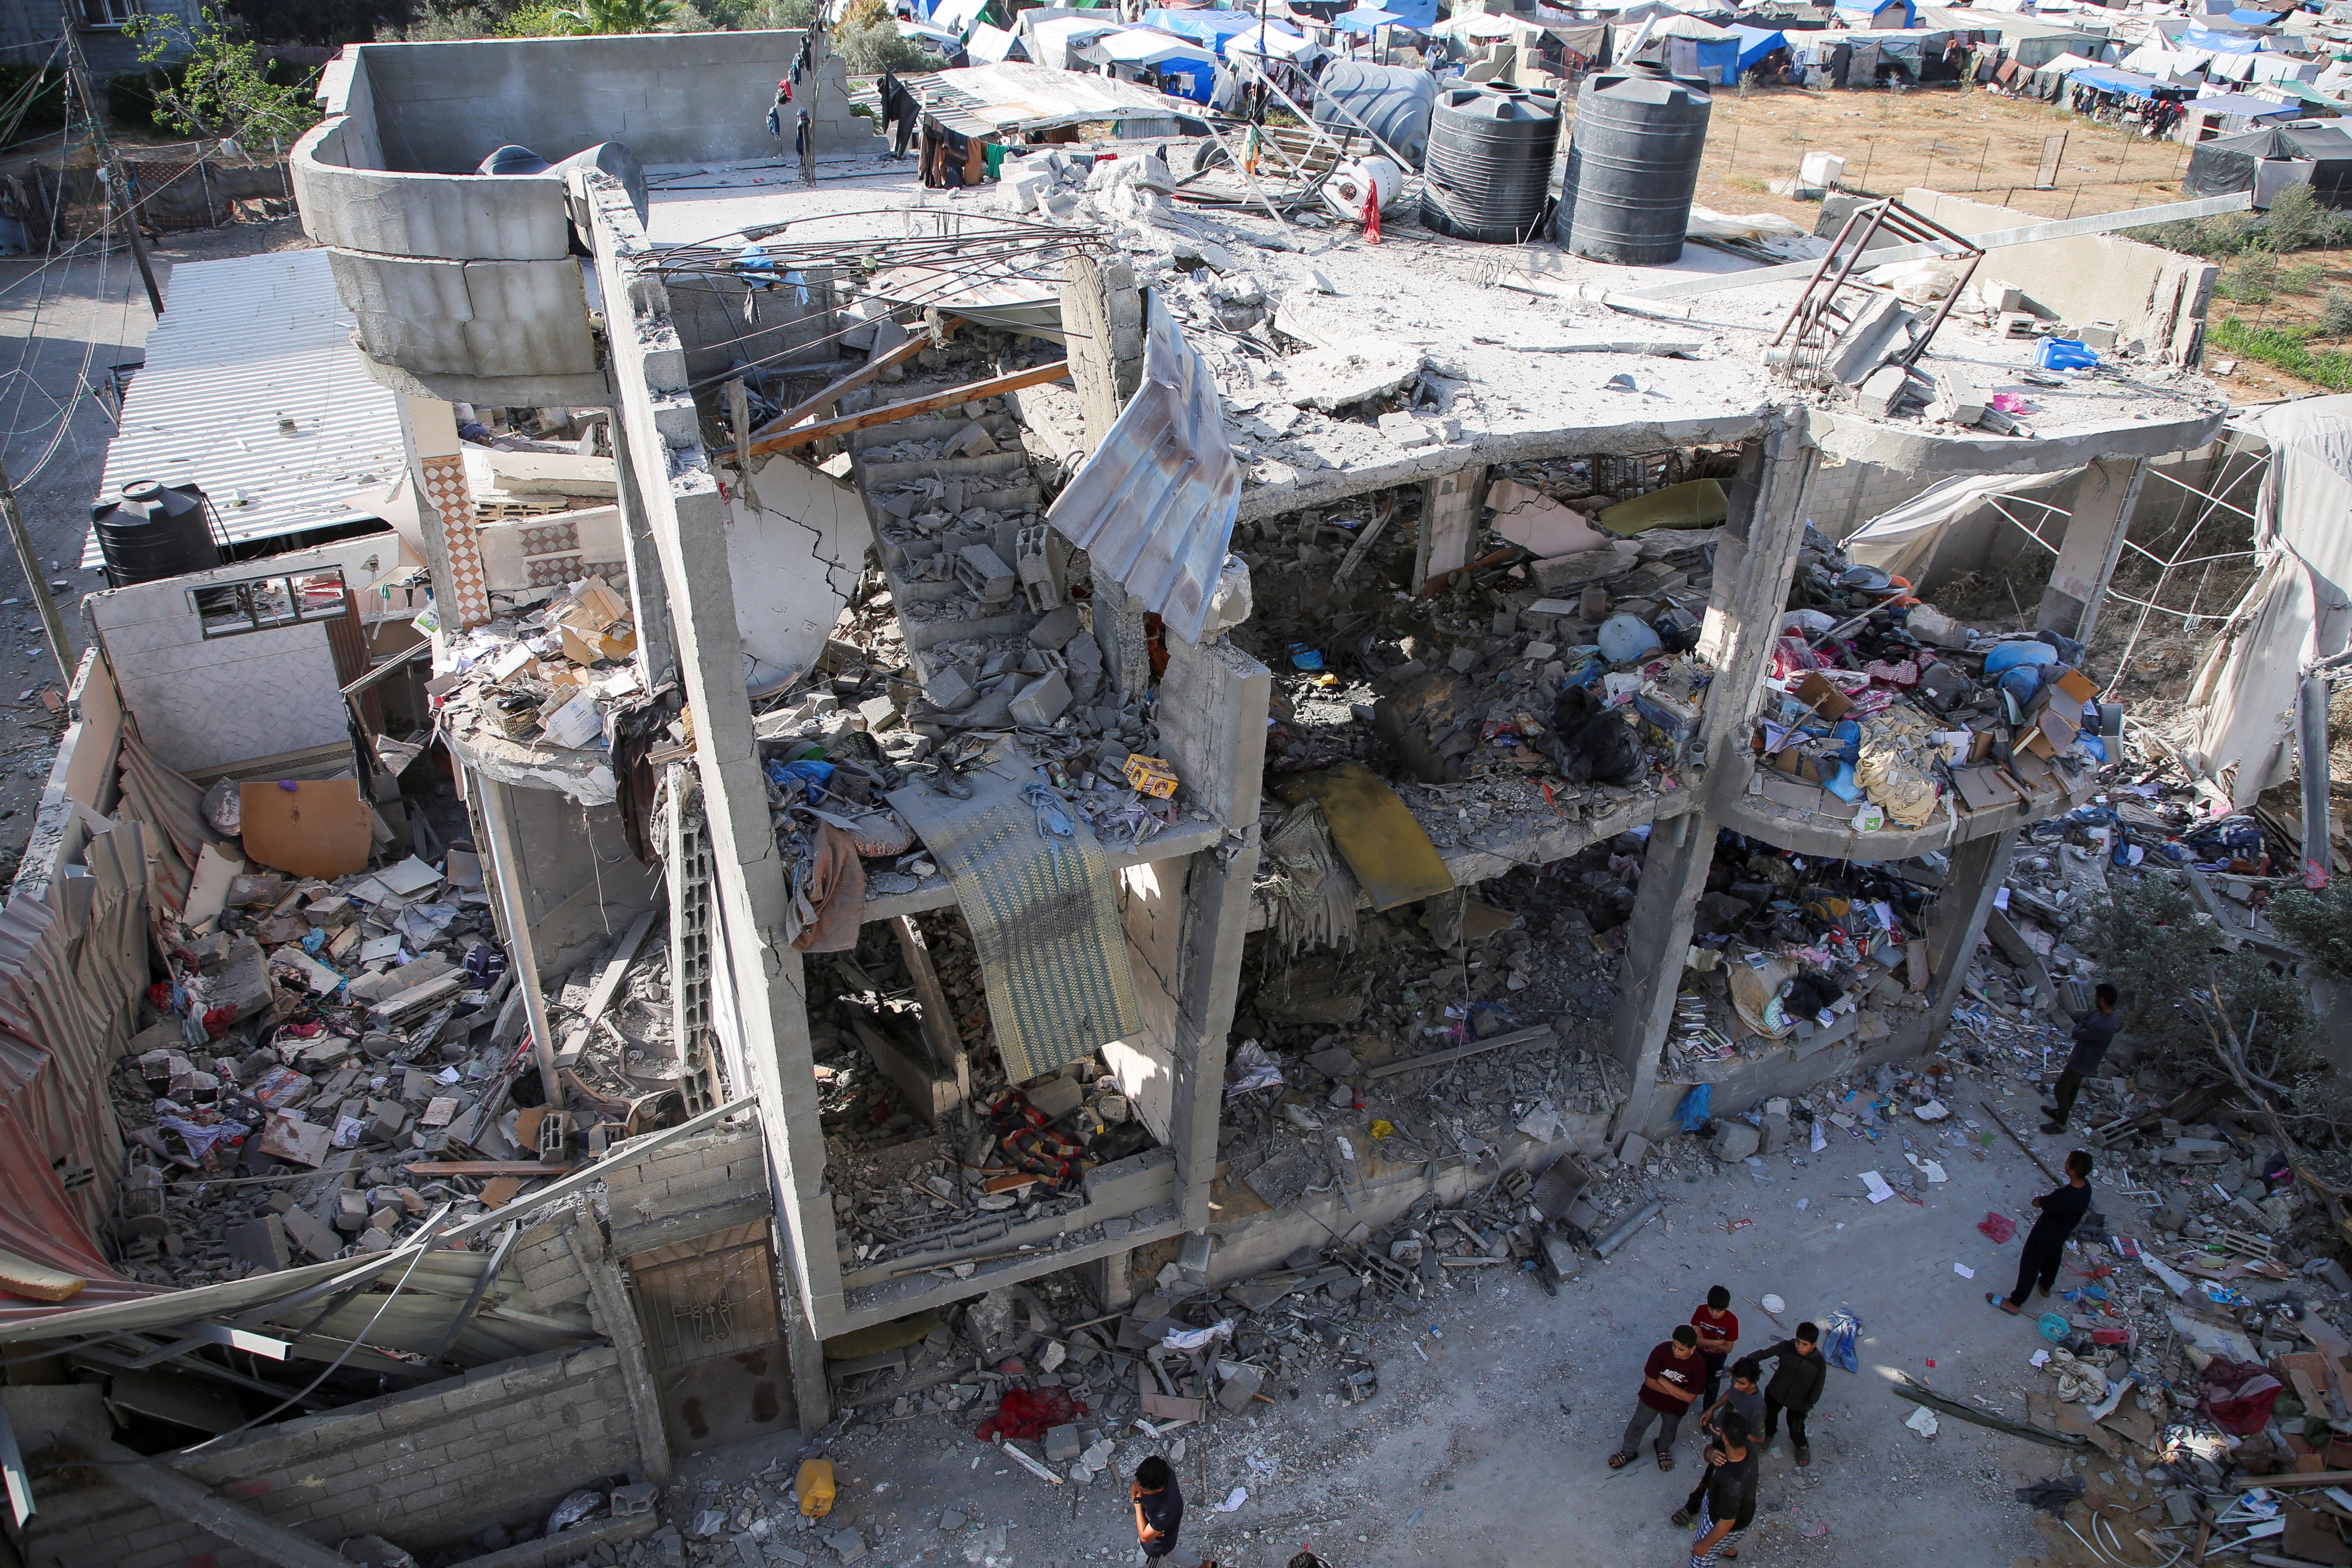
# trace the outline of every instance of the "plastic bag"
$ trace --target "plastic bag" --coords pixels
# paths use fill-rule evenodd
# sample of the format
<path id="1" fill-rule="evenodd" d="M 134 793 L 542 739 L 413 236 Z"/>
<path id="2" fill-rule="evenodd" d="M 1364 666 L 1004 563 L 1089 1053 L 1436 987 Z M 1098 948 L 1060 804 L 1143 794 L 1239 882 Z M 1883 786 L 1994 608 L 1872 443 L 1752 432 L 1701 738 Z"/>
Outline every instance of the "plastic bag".
<path id="1" fill-rule="evenodd" d="M 2014 1221 L 1999 1212 L 1989 1211 L 1983 1220 L 1979 1223 L 1975 1228 L 1997 1244 L 2005 1244 L 2013 1238 L 2018 1228 Z"/>
<path id="2" fill-rule="evenodd" d="M 1691 1087 L 1683 1098 L 1676 1113 L 1678 1130 L 1685 1133 L 1696 1132 L 1711 1120 L 1712 1084 L 1701 1083 Z"/>
<path id="3" fill-rule="evenodd" d="M 1861 1324 L 1850 1311 L 1841 1310 L 1830 1315 L 1823 1325 L 1823 1337 L 1821 1348 L 1826 1362 L 1852 1373 L 1858 1373 L 1856 1345 Z"/>

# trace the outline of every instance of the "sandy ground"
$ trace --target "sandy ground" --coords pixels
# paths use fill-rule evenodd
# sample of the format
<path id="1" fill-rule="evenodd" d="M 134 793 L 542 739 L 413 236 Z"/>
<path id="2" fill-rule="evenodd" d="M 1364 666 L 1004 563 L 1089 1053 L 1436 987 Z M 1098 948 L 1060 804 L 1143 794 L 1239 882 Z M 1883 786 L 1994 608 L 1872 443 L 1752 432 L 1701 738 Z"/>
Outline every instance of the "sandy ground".
<path id="1" fill-rule="evenodd" d="M 105 586 L 102 573 L 78 568 L 112 424 L 107 405 L 94 395 L 75 395 L 76 388 L 104 384 L 112 367 L 139 361 L 152 319 L 136 268 L 127 251 L 102 261 L 88 254 L 49 261 L 38 256 L 0 258 L 0 458 L 17 490 L 45 580 L 27 585 L 11 552 L 0 551 L 0 877 L 13 876 L 63 727 L 38 700 L 40 689 L 63 689 L 27 591 L 51 593 L 78 656 L 85 641 L 79 605 L 81 595 Z M 167 300 L 172 264 L 307 246 L 298 223 L 291 218 L 167 237 L 150 252 Z"/>
<path id="2" fill-rule="evenodd" d="M 1489 1568 L 1682 1563 L 1688 1536 L 1667 1521 L 1696 1479 L 1696 1448 L 1686 1430 L 1671 1476 L 1645 1459 L 1617 1473 L 1607 1468 L 1648 1351 L 1721 1282 L 1736 1292 L 1746 1348 L 1780 1336 L 1752 1298 L 1782 1295 L 1787 1323 L 1846 1308 L 1862 1322 L 1858 1375 L 1834 1370 L 1812 1425 L 1813 1465 L 1798 1469 L 1785 1449 L 1765 1460 L 1759 1513 L 1741 1561 L 1822 1568 L 1879 1568 L 1898 1539 L 1905 1562 L 1969 1566 L 2072 1561 L 2011 1490 L 2064 1468 L 2065 1455 L 1948 1419 L 1932 1440 L 1904 1428 L 1915 1406 L 1885 1392 L 1899 1373 L 2021 1416 L 2037 1339 L 2032 1325 L 1990 1310 L 1984 1290 L 2013 1280 L 2019 1245 L 1995 1246 L 1973 1227 L 1989 1208 L 2018 1215 L 2047 1184 L 2006 1140 L 1985 1151 L 1913 1122 L 1874 1144 L 1841 1133 L 1828 1149 L 1664 1183 L 1665 1217 L 1550 1300 L 1526 1276 L 1451 1287 L 1423 1304 L 1393 1308 L 1372 1338 L 1382 1393 L 1359 1407 L 1324 1403 L 1321 1374 L 1275 1384 L 1277 1406 L 1194 1434 L 1179 1470 L 1190 1510 L 1181 1545 L 1230 1568 L 1280 1564 L 1305 1544 L 1339 1568 L 1372 1564 Z M 973 1441 L 971 1418 L 916 1415 L 835 1447 L 843 1497 L 823 1529 L 879 1527 L 873 1564 L 1038 1564 L 1136 1561 L 1124 1499 L 1130 1445 L 1121 1443 L 1119 1477 L 1053 1490 Z M 788 1481 L 798 1447 L 788 1437 L 689 1457 L 669 1500 L 671 1519 L 686 1519 L 707 1481 L 740 1482 L 772 1463 Z M 1950 1180 L 1921 1186 L 1926 1205 L 1867 1202 L 1859 1171 L 1903 1172 L 1902 1131 L 1924 1159 L 1939 1159 Z M 2153 1508 L 2155 1496 L 2094 1455 L 2087 1469 L 2092 1497 Z M 1984 1090 L 1963 1083 L 1948 1100 L 1975 1128 L 1946 1122 L 1961 1141 L 1992 1131 L 1977 1108 Z M 820 1536 L 781 1520 L 782 1542 L 828 1562 Z M 1992 1100 L 2022 1130 L 2032 1108 L 2024 1087 Z M 1237 1485 L 1250 1495 L 1231 1515 L 1207 1510 Z M 2112 1194 L 2102 1206 L 2119 1217 L 2137 1210 Z M 2045 1138 L 2044 1157 L 2055 1164 L 2065 1145 Z M 938 1517 L 952 1509 L 964 1522 L 942 1531 Z"/>

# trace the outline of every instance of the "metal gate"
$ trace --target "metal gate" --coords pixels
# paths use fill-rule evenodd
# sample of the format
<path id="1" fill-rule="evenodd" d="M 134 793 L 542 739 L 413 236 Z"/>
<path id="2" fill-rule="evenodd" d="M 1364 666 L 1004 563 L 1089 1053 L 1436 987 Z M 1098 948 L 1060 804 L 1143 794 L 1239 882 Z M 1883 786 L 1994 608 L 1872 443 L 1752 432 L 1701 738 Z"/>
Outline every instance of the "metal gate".
<path id="1" fill-rule="evenodd" d="M 761 1221 L 630 1257 L 628 1266 L 666 1427 L 673 1451 L 688 1452 L 798 1426 L 767 1223 Z"/>

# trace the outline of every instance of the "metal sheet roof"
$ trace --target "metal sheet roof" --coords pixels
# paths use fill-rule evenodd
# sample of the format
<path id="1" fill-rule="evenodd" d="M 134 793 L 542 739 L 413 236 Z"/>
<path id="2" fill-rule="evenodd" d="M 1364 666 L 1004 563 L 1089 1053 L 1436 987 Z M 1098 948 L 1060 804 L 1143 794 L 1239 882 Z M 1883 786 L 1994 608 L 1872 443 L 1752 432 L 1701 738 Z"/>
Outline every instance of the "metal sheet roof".
<path id="1" fill-rule="evenodd" d="M 1189 643 L 1200 641 L 1224 563 L 1238 505 L 1242 476 L 1227 439 L 1216 382 L 1200 355 L 1189 347 L 1167 310 L 1152 299 L 1142 385 L 1118 416 L 1100 448 L 1089 457 L 1048 511 L 1048 521 L 1074 542 L 1087 549 L 1094 567 L 1121 583 L 1143 608 L 1161 615 L 1168 630 Z"/>
<path id="2" fill-rule="evenodd" d="M 109 447 L 100 495 L 103 498 L 141 479 L 195 482 L 208 492 L 233 542 L 270 539 L 374 510 L 374 493 L 398 478 L 404 461 L 395 394 L 371 378 L 352 341 L 355 321 L 338 296 L 324 249 L 307 249 L 177 264 L 168 277 L 166 310 L 147 337 L 145 366 L 133 377 L 124 401 L 121 430 Z M 93 534 L 86 539 L 83 565 L 100 564 Z M 280 416 L 293 418 L 294 434 L 281 433 Z"/>
<path id="3" fill-rule="evenodd" d="M 967 135 L 991 134 L 1016 129 L 1033 131 L 1089 121 L 1151 118 L 1197 111 L 1198 106 L 1144 87 L 1097 75 L 1012 62 L 902 77 L 935 120 Z"/>

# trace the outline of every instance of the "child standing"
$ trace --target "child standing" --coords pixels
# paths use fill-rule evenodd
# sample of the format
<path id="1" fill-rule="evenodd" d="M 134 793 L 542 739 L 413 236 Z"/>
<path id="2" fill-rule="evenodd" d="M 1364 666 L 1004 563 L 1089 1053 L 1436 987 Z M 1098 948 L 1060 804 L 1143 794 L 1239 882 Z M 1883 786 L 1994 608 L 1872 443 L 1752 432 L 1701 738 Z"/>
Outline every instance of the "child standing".
<path id="1" fill-rule="evenodd" d="M 1738 1318 L 1730 1310 L 1731 1296 L 1727 1289 L 1719 1285 L 1709 1288 L 1705 1305 L 1695 1311 L 1689 1322 L 1698 1335 L 1698 1348 L 1707 1368 L 1702 1405 L 1711 1406 L 1717 1400 L 1724 1367 L 1739 1335 Z"/>
<path id="2" fill-rule="evenodd" d="M 1722 1416 L 1736 1411 L 1743 1419 L 1749 1434 L 1761 1430 L 1766 1403 L 1760 1385 L 1760 1363 L 1755 1358 L 1743 1358 L 1730 1368 L 1730 1385 L 1721 1399 L 1714 1402 L 1700 1418 L 1700 1431 L 1713 1439 L 1704 1457 L 1709 1468 L 1721 1465 L 1726 1452 L 1721 1443 Z M 1688 1527 L 1697 1516 L 1711 1477 L 1704 1473 L 1683 1506 L 1671 1519 L 1677 1527 Z"/>

